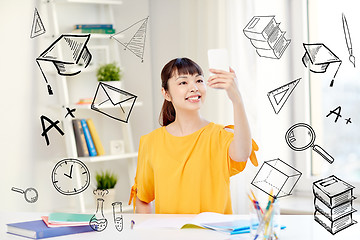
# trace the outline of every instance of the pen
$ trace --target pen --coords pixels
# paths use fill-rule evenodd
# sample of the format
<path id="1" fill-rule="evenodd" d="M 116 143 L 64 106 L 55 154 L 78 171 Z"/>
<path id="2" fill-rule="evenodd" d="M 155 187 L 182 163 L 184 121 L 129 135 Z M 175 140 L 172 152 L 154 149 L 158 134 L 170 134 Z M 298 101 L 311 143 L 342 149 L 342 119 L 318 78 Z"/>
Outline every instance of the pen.
<path id="1" fill-rule="evenodd" d="M 256 198 L 252 190 L 250 190 L 252 195 L 254 198 L 254 199 L 258 204 L 259 203 Z M 264 213 L 262 209 L 259 204 L 258 205 L 260 210 L 262 214 Z"/>
<path id="2" fill-rule="evenodd" d="M 256 240 L 258 237 L 260 233 L 264 227 L 265 223 L 267 223 L 269 220 L 269 216 L 271 216 L 272 211 L 273 207 L 270 201 L 268 204 L 268 206 L 266 212 L 264 215 L 264 216 L 258 227 L 254 240 Z"/>
<path id="3" fill-rule="evenodd" d="M 131 220 L 131 228 L 132 230 L 135 224 L 135 221 L 133 220 Z"/>

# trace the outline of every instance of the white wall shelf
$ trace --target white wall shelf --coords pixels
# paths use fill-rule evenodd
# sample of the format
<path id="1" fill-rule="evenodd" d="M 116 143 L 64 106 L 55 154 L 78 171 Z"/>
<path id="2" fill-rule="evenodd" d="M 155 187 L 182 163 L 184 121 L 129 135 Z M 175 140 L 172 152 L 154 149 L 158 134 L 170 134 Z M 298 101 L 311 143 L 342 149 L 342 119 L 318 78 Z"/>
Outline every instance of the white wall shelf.
<path id="1" fill-rule="evenodd" d="M 79 161 L 80 160 L 86 163 L 87 162 L 96 162 L 109 161 L 125 159 L 134 158 L 138 156 L 138 153 L 136 152 L 132 152 L 134 153 L 127 153 L 116 155 L 108 155 L 89 157 L 79 157 Z"/>
<path id="2" fill-rule="evenodd" d="M 72 122 L 72 118 L 66 118 L 62 115 L 63 128 L 65 133 L 64 137 L 67 157 L 75 157 L 86 163 L 91 163 L 91 167 L 96 168 L 96 163 L 112 161 L 125 161 L 128 167 L 127 171 L 129 179 L 130 186 L 121 186 L 130 188 L 134 181 L 137 155 L 138 155 L 134 147 L 132 132 L 130 123 L 121 123 L 115 120 L 111 120 L 106 116 L 102 114 L 91 113 L 87 110 L 91 110 L 91 104 L 77 104 L 73 102 L 78 98 L 82 98 L 82 95 L 94 97 L 93 87 L 96 86 L 96 79 L 95 75 L 99 64 L 115 62 L 119 65 L 122 70 L 119 47 L 119 44 L 111 39 L 112 34 L 90 34 L 90 40 L 87 47 L 92 55 L 90 65 L 86 68 L 79 67 L 79 74 L 75 76 L 62 76 L 52 69 L 45 69 L 46 74 L 51 73 L 52 82 L 56 82 L 56 86 L 54 94 L 59 97 L 59 103 L 49 106 L 63 113 L 65 107 L 72 109 L 86 110 L 76 113 L 76 117 L 84 119 L 90 117 L 94 119 L 94 124 L 100 124 L 96 128 L 106 140 L 100 139 L 103 145 L 108 147 L 113 139 L 122 139 L 124 143 L 124 153 L 115 155 L 105 155 L 90 157 L 79 157 L 77 151 Z M 113 25 L 116 30 L 113 9 L 113 5 L 121 5 L 123 1 L 111 0 L 52 0 L 43 2 L 47 7 L 48 15 L 52 23 L 52 31 L 49 35 L 54 40 L 59 36 L 63 34 L 78 35 L 88 35 L 80 33 L 69 33 L 70 24 L 76 25 L 80 22 L 67 22 L 65 27 L 60 17 L 66 16 L 66 8 L 70 9 L 76 3 L 82 3 L 81 8 L 87 8 L 94 12 L 94 21 L 96 22 L 97 17 L 102 17 L 102 22 L 106 22 Z M 86 212 L 84 193 L 78 194 L 81 212 Z M 120 105 L 127 108 L 141 106 L 142 102 L 129 103 L 125 102 Z M 59 56 L 63 55 L 64 50 L 59 46 L 58 51 Z M 117 39 L 122 38 L 123 34 L 116 34 Z M 117 106 L 110 106 L 105 108 L 115 108 Z M 127 199 L 120 199 L 124 201 L 127 203 Z M 68 29 L 62 32 L 61 29 Z M 57 5 L 61 3 L 61 7 Z M 79 66 L 74 66 L 75 69 Z"/>

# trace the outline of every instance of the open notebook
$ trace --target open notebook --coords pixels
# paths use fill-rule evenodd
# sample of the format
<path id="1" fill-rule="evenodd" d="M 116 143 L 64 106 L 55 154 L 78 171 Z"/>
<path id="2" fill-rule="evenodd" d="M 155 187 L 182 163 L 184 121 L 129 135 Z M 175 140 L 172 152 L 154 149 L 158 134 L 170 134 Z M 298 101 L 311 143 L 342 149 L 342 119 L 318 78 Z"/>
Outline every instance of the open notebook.
<path id="1" fill-rule="evenodd" d="M 216 213 L 208 212 L 204 212 L 199 214 L 194 217 L 166 217 L 158 218 L 154 217 L 134 226 L 134 228 L 139 229 L 152 229 L 156 228 L 173 229 L 198 228 L 215 230 L 231 234 L 235 234 L 246 233 L 250 232 L 250 220 L 242 219 L 235 215 L 227 215 Z"/>

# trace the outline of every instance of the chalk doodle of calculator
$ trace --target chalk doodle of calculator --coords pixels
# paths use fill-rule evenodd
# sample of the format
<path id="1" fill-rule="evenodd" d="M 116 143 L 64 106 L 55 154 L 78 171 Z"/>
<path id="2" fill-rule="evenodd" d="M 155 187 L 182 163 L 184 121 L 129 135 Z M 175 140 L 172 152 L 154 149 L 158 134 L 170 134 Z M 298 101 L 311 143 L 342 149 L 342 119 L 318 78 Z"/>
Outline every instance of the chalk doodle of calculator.
<path id="1" fill-rule="evenodd" d="M 278 114 L 295 88 L 299 82 L 301 78 L 300 78 L 284 85 L 269 92 L 268 93 L 267 95 L 274 110 L 276 114 Z"/>

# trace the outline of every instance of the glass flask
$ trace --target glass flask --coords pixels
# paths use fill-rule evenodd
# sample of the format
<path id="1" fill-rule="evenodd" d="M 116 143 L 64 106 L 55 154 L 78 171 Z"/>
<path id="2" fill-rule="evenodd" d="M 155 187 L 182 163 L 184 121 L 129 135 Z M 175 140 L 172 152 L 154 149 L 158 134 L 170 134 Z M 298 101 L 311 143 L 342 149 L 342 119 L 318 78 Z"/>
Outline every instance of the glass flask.
<path id="1" fill-rule="evenodd" d="M 104 230 L 107 226 L 107 219 L 104 217 L 103 210 L 104 199 L 100 198 L 98 198 L 97 201 L 97 208 L 96 212 L 92 217 L 90 220 L 89 224 L 92 229 L 99 232 Z"/>
<path id="2" fill-rule="evenodd" d="M 117 229 L 120 233 L 123 229 L 123 217 L 121 213 L 122 213 L 122 202 L 114 202 L 113 204 L 112 202 L 113 209 L 113 213 L 116 230 Z"/>

